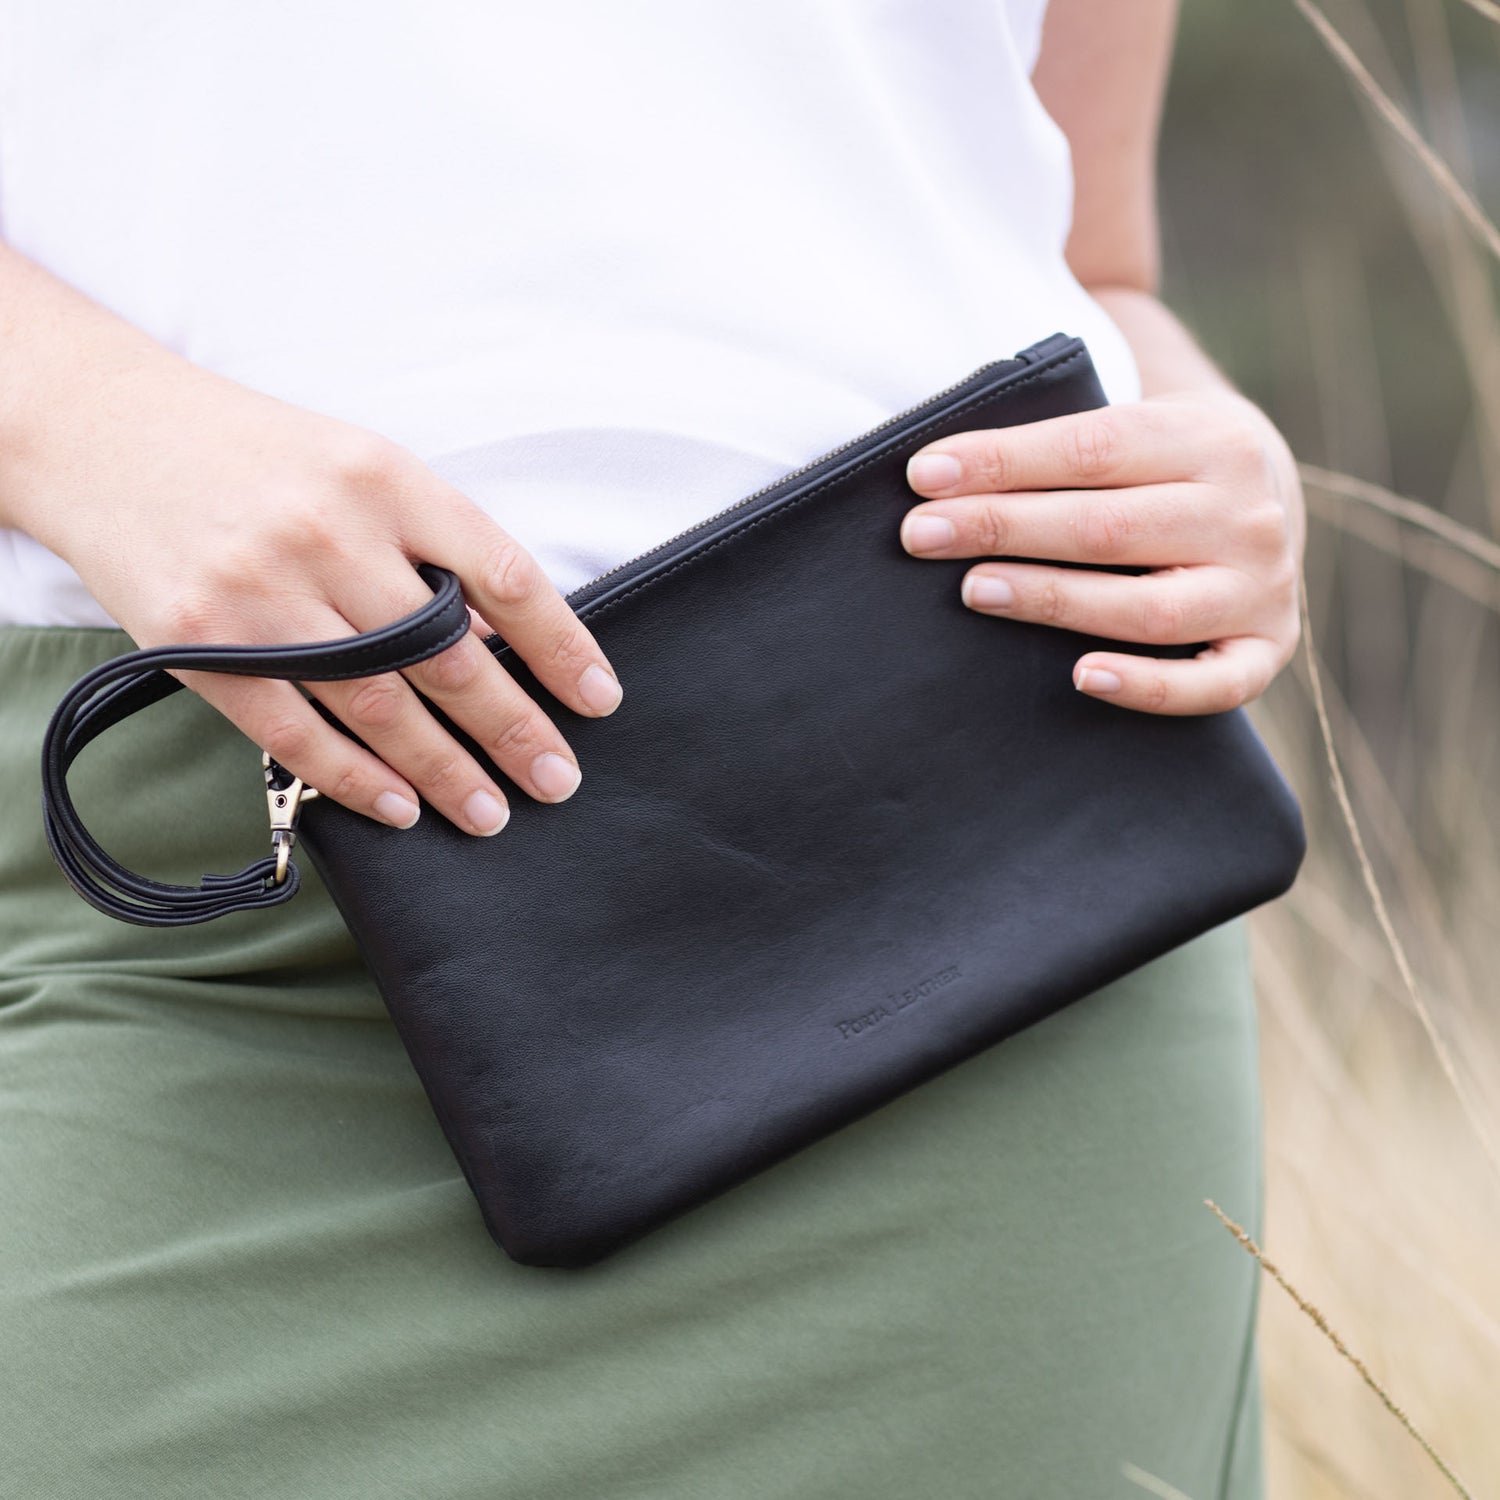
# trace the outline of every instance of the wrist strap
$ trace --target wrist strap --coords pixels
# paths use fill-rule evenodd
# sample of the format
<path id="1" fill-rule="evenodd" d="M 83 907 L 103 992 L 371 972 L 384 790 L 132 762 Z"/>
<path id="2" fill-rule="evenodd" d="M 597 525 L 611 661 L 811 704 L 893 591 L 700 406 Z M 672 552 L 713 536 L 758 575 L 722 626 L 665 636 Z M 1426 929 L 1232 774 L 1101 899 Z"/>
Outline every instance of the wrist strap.
<path id="1" fill-rule="evenodd" d="M 472 625 L 457 576 L 425 563 L 416 568 L 435 594 L 432 600 L 405 618 L 375 630 L 337 641 L 277 646 L 226 645 L 170 646 L 134 651 L 100 665 L 76 682 L 53 713 L 45 735 L 42 762 L 43 816 L 50 849 L 73 888 L 98 909 L 119 920 L 155 927 L 190 925 L 232 913 L 278 905 L 294 896 L 301 880 L 296 866 L 288 861 L 291 825 L 289 819 L 272 855 L 252 863 L 233 876 L 206 874 L 196 887 L 156 882 L 130 871 L 109 856 L 86 829 L 67 790 L 67 772 L 80 752 L 102 733 L 135 712 L 168 697 L 184 685 L 168 673 L 171 668 L 297 681 L 345 680 L 399 670 L 436 655 L 460 641 Z M 299 783 L 271 761 L 266 774 L 274 812 L 277 796 Z"/>

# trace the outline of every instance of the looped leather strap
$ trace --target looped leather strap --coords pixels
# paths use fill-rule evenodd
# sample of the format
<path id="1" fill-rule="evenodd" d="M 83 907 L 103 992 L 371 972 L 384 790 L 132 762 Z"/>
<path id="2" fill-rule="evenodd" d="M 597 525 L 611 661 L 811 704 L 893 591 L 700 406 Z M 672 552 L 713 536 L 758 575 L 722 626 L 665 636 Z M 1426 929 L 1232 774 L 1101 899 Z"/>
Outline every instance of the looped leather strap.
<path id="1" fill-rule="evenodd" d="M 398 622 L 344 640 L 279 646 L 226 645 L 170 646 L 133 651 L 98 666 L 73 685 L 51 717 L 44 740 L 42 764 L 43 816 L 50 849 L 73 888 L 98 909 L 115 918 L 140 925 L 161 927 L 196 924 L 231 913 L 273 906 L 292 898 L 301 882 L 294 862 L 278 883 L 276 857 L 261 858 L 234 875 L 205 875 L 197 887 L 156 882 L 130 871 L 109 856 L 86 829 L 69 795 L 66 774 L 80 752 L 102 733 L 135 712 L 168 697 L 183 686 L 168 670 L 182 669 L 298 681 L 331 681 L 358 678 L 406 668 L 456 645 L 472 626 L 457 576 L 428 564 L 417 564 L 418 571 L 435 593 L 432 600 Z"/>

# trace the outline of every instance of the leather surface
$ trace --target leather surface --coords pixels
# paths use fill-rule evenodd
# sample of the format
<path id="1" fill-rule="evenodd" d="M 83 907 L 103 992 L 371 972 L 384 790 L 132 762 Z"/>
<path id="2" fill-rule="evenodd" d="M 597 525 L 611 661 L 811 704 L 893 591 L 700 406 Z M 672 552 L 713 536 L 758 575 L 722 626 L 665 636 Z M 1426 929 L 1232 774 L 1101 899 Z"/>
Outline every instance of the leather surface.
<path id="1" fill-rule="evenodd" d="M 876 445 L 693 537 L 607 588 L 574 596 L 626 688 L 623 706 L 609 719 L 584 719 L 554 700 L 501 645 L 506 665 L 564 729 L 585 772 L 581 789 L 566 803 L 543 806 L 508 784 L 513 817 L 497 838 L 470 838 L 430 811 L 412 830 L 386 829 L 323 798 L 306 808 L 301 834 L 369 964 L 494 1238 L 516 1261 L 565 1267 L 590 1263 L 1008 1035 L 1290 886 L 1305 850 L 1297 803 L 1242 712 L 1182 719 L 1127 712 L 1074 691 L 1069 669 L 1090 638 L 966 611 L 957 590 L 968 563 L 911 559 L 898 544 L 899 521 L 915 499 L 903 476 L 909 454 L 941 433 L 1024 422 L 1103 404 L 1083 346 L 1049 339 L 1043 356 L 886 433 Z"/>

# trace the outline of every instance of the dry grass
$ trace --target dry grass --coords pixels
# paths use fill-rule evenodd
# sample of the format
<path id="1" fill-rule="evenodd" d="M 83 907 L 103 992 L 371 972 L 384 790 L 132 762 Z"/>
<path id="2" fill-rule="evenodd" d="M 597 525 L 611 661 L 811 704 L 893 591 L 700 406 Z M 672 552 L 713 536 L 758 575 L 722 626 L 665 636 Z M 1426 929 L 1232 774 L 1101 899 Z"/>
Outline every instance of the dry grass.
<path id="1" fill-rule="evenodd" d="M 1372 148 L 1387 154 L 1391 182 L 1430 266 L 1473 392 L 1472 434 L 1448 493 L 1415 505 L 1386 487 L 1388 432 L 1367 422 L 1364 450 L 1346 458 L 1354 476 L 1309 469 L 1311 639 L 1343 642 L 1337 662 L 1298 661 L 1256 710 L 1259 725 L 1303 800 L 1313 844 L 1294 893 L 1253 918 L 1267 1097 L 1268 1246 L 1475 1497 L 1500 1495 L 1500 926 L 1500 408 L 1500 325 L 1493 286 L 1500 244 L 1471 184 L 1453 54 L 1439 0 L 1405 0 L 1418 81 L 1413 101 L 1394 96 L 1383 59 L 1362 59 L 1312 0 L 1293 0 L 1286 10 L 1368 107 Z M 1288 1297 L 1264 1298 L 1263 1339 L 1273 1500 L 1417 1500 L 1455 1492 L 1437 1466 Z M 1337 368 L 1363 346 L 1369 312 L 1357 277 L 1320 281 L 1319 317 L 1308 321 L 1311 362 Z M 1397 710 L 1368 728 L 1350 713 L 1339 683 L 1385 680 Z M 1319 726 L 1316 673 L 1348 795 L 1342 808 Z M 1379 33 L 1358 0 L 1347 0 L 1362 39 Z M 1331 408 L 1349 397 L 1330 381 L 1324 395 Z M 1470 8 L 1500 19 L 1489 0 L 1466 0 Z"/>

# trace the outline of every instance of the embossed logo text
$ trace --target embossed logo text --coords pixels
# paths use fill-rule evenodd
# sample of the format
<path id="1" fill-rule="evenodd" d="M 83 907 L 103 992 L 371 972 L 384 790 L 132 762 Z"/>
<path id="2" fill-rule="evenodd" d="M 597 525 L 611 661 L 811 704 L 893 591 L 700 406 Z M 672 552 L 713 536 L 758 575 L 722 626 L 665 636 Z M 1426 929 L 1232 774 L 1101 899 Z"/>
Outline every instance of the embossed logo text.
<path id="1" fill-rule="evenodd" d="M 882 1003 L 875 1004 L 861 1014 L 835 1023 L 842 1038 L 848 1040 L 865 1033 L 961 977 L 961 968 L 956 964 L 952 964 L 904 989 L 888 994 Z"/>

